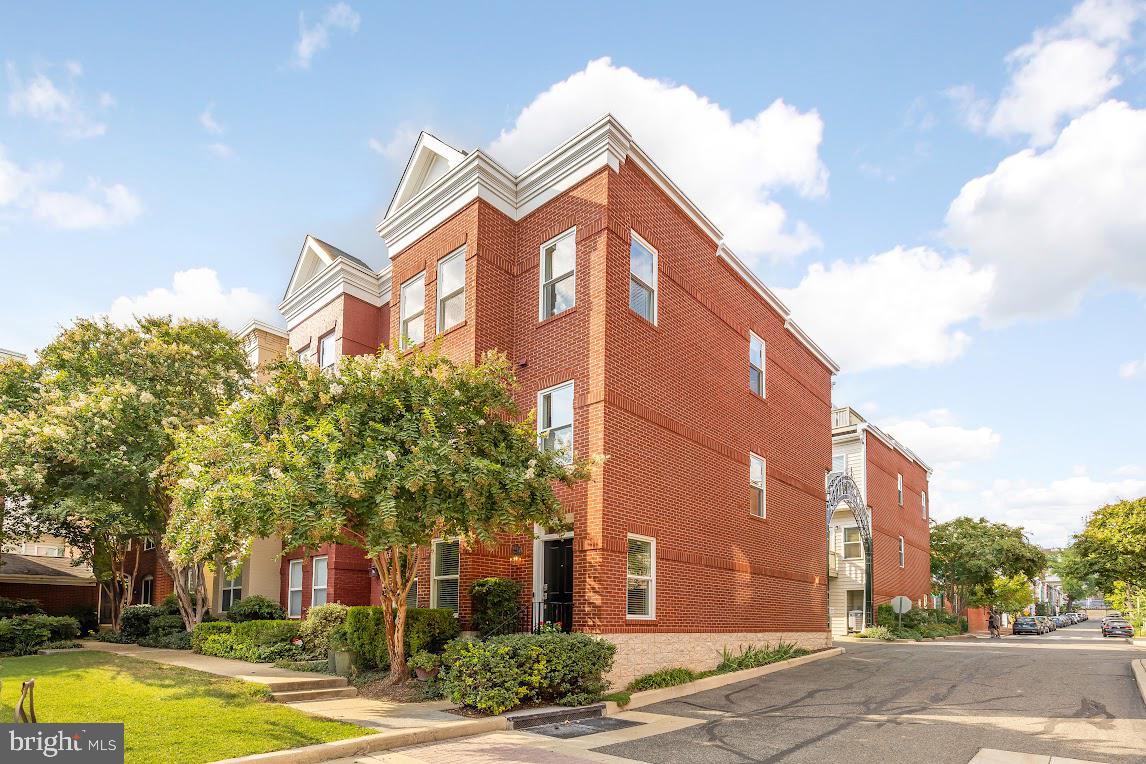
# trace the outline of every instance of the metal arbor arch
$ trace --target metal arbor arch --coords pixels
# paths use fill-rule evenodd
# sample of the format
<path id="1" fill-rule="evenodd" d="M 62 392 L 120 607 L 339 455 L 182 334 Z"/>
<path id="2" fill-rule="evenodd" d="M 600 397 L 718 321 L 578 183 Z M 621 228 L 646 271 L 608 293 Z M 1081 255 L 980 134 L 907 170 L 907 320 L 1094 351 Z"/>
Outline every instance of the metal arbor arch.
<path id="1" fill-rule="evenodd" d="M 859 529 L 865 556 L 865 580 L 864 587 L 865 609 L 865 626 L 874 624 L 872 577 L 873 579 L 873 548 L 870 510 L 866 506 L 858 486 L 852 477 L 845 472 L 833 472 L 828 475 L 826 494 L 826 528 L 829 534 L 833 515 L 840 504 L 846 504 L 851 510 Z"/>

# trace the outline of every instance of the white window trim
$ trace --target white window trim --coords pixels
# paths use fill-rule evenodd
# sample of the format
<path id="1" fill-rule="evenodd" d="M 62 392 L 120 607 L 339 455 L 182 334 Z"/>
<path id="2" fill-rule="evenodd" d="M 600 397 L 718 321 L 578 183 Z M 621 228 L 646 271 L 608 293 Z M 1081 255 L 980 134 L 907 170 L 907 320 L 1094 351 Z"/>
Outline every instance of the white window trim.
<path id="1" fill-rule="evenodd" d="M 462 286 L 449 294 L 437 293 L 436 304 L 436 319 L 437 333 L 441 334 L 465 323 L 467 318 L 464 307 L 468 266 L 466 262 L 466 247 L 464 245 L 437 262 L 436 288 L 442 284 L 442 276 L 443 266 L 456 258 L 460 257 L 463 262 Z M 448 328 L 444 326 L 445 313 L 443 306 L 445 301 L 459 294 L 463 295 L 463 316 L 459 322 Z"/>
<path id="2" fill-rule="evenodd" d="M 541 244 L 539 248 L 539 278 L 538 301 L 538 320 L 542 321 L 567 312 L 576 306 L 576 225 Z M 551 316 L 547 316 L 545 312 L 545 248 L 567 236 L 572 236 L 574 240 L 574 250 L 573 267 L 571 271 L 574 281 L 574 304 L 568 308 Z M 556 277 L 550 281 L 558 280 Z M 566 274 L 562 274 L 563 279 Z"/>
<path id="3" fill-rule="evenodd" d="M 304 573 L 303 568 L 303 561 L 300 559 L 290 560 L 288 566 L 288 579 L 287 616 L 291 619 L 301 619 L 303 607 L 302 598 Z M 290 612 L 292 599 L 290 595 L 296 591 L 299 592 L 299 610 L 298 614 Z M 293 577 L 293 572 L 296 566 L 299 572 L 299 584 L 297 588 L 293 587 L 291 582 Z"/>
<path id="4" fill-rule="evenodd" d="M 634 231 L 630 230 L 631 237 L 637 241 L 653 255 L 652 268 L 652 284 L 646 284 L 637 277 L 638 282 L 650 289 L 652 293 L 652 315 L 651 322 L 655 327 L 658 321 L 659 305 L 659 287 L 658 283 L 659 259 L 659 251 Z M 630 250 L 630 268 L 629 275 L 630 281 L 636 276 L 632 273 L 631 256 Z"/>
<path id="5" fill-rule="evenodd" d="M 311 606 L 315 606 L 315 592 L 320 590 L 324 592 L 324 600 L 323 604 L 329 603 L 329 578 L 330 574 L 329 563 L 329 557 L 326 555 L 322 555 L 311 558 L 312 576 L 311 599 Z M 323 560 L 326 567 L 326 584 L 321 587 L 315 586 L 315 563 L 319 560 Z"/>
<path id="6" fill-rule="evenodd" d="M 750 451 L 749 479 L 750 485 L 754 493 L 757 489 L 760 491 L 762 509 L 762 514 L 758 514 L 755 509 L 755 493 L 753 496 L 753 505 L 750 509 L 750 516 L 760 519 L 767 519 L 767 462 L 766 458 Z M 752 470 L 753 464 L 757 459 L 761 464 L 761 485 L 757 488 L 752 481 Z"/>
<path id="7" fill-rule="evenodd" d="M 321 369 L 330 368 L 336 364 L 339 356 L 334 347 L 336 329 L 332 330 L 320 336 L 318 340 L 318 363 Z M 328 360 L 323 353 L 323 341 L 328 338 L 331 340 L 331 353 L 333 357 Z"/>
<path id="8" fill-rule="evenodd" d="M 231 591 L 231 600 L 228 609 L 237 601 L 241 600 L 243 587 L 242 580 L 242 567 L 240 564 L 236 570 L 230 572 L 225 566 L 220 579 L 220 590 L 219 607 L 221 611 L 226 591 Z M 229 577 L 229 572 L 238 574 L 237 579 Z M 239 591 L 239 599 L 235 598 L 234 593 Z M 228 583 L 238 581 L 229 586 Z"/>
<path id="9" fill-rule="evenodd" d="M 431 584 L 430 597 L 430 608 L 438 608 L 438 588 L 436 584 L 440 580 L 457 580 L 459 585 L 459 597 L 458 606 L 460 611 L 461 598 L 460 579 L 460 562 L 461 554 L 460 539 L 455 538 L 451 539 L 436 539 L 432 541 L 430 567 L 430 580 Z M 440 576 L 436 574 L 436 561 L 438 545 L 444 543 L 458 543 L 458 573 L 454 575 L 450 575 Z"/>
<path id="10" fill-rule="evenodd" d="M 927 502 L 927 495 L 926 491 L 921 491 L 921 506 L 922 516 L 924 520 L 930 519 L 929 518 Z"/>
<path id="11" fill-rule="evenodd" d="M 898 499 L 898 503 L 900 507 L 904 506 L 904 492 L 903 477 L 901 473 L 897 473 L 897 483 Z"/>
<path id="12" fill-rule="evenodd" d="M 538 392 L 536 408 L 537 416 L 537 441 L 540 449 L 545 434 L 555 427 L 543 430 L 541 426 L 541 415 L 544 396 L 565 387 L 569 387 L 572 392 L 571 398 L 573 402 L 570 420 L 570 434 L 569 439 L 571 445 L 567 463 L 572 463 L 574 450 L 572 445 L 575 441 L 575 410 L 576 392 L 574 379 L 544 389 Z"/>
<path id="13" fill-rule="evenodd" d="M 304 364 L 310 361 L 310 347 L 309 343 L 307 345 L 295 351 L 295 356 L 300 364 Z"/>
<path id="14" fill-rule="evenodd" d="M 408 343 L 405 328 L 408 322 L 421 318 L 423 322 L 423 343 L 425 339 L 424 319 L 425 315 L 425 280 L 426 272 L 422 271 L 403 282 L 399 288 L 400 310 L 399 338 L 399 346 L 402 351 L 422 343 Z M 423 287 L 423 302 L 413 314 L 408 312 L 408 301 L 403 297 L 407 287 L 418 279 L 422 279 Z"/>
<path id="15" fill-rule="evenodd" d="M 766 379 L 767 349 L 766 342 L 758 335 L 750 330 L 749 344 L 750 382 L 751 380 L 751 368 L 757 368 L 760 373 L 760 391 L 752 390 L 750 391 L 762 398 L 766 398 L 767 384 Z M 761 367 L 755 367 L 752 362 L 752 342 L 754 339 L 760 342 L 761 348 Z"/>
<path id="16" fill-rule="evenodd" d="M 154 576 L 148 575 L 141 580 L 140 591 L 140 604 L 152 604 L 154 592 Z M 148 596 L 145 599 L 144 592 L 147 591 Z"/>
<path id="17" fill-rule="evenodd" d="M 631 576 L 628 571 L 627 558 L 628 553 L 626 544 L 626 600 L 625 607 L 627 620 L 656 620 L 656 539 L 636 534 L 627 534 L 626 543 L 629 539 L 650 542 L 650 576 Z M 628 615 L 627 596 L 628 587 L 627 583 L 630 578 L 649 581 L 649 615 Z"/>
<path id="18" fill-rule="evenodd" d="M 862 532 L 857 525 L 845 526 L 842 530 L 841 537 L 842 549 L 841 553 L 844 560 L 862 560 L 864 552 Z M 847 556 L 847 549 L 850 544 L 858 545 L 859 553 L 857 556 Z M 847 532 L 852 529 L 855 529 L 857 538 L 854 542 L 847 541 Z"/>
<path id="19" fill-rule="evenodd" d="M 154 550 L 156 547 L 154 540 L 148 537 L 143 540 L 143 551 L 147 551 Z"/>
<path id="20" fill-rule="evenodd" d="M 905 568 L 905 542 L 903 536 L 899 536 L 899 566 L 901 569 Z"/>

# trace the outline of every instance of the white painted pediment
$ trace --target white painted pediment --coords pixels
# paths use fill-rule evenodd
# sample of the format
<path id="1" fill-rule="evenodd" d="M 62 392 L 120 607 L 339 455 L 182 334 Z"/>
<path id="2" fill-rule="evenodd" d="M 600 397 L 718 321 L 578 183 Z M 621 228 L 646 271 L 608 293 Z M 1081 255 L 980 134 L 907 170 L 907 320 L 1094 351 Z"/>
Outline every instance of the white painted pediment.
<path id="1" fill-rule="evenodd" d="M 465 158 L 465 154 L 423 131 L 419 136 L 386 215 L 400 208 L 424 190 L 432 185 Z"/>

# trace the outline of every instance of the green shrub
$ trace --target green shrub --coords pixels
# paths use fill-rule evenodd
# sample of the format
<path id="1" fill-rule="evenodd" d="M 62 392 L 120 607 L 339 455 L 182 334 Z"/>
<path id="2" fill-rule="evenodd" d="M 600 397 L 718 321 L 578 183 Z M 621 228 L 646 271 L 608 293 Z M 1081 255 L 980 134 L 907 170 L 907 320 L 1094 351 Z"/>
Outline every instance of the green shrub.
<path id="1" fill-rule="evenodd" d="M 19 616 L 0 620 L 0 654 L 17 656 L 33 654 L 51 640 L 51 631 L 47 623 L 43 620 L 47 616 Z"/>
<path id="2" fill-rule="evenodd" d="M 644 675 L 633 680 L 626 686 L 626 691 L 631 693 L 647 690 L 658 689 L 680 685 L 703 678 L 704 674 L 682 667 L 664 669 Z"/>
<path id="3" fill-rule="evenodd" d="M 889 630 L 894 639 L 918 641 L 922 641 L 922 636 L 920 632 L 916 630 L 903 627 L 896 627 Z"/>
<path id="4" fill-rule="evenodd" d="M 472 607 L 472 626 L 484 638 L 500 634 L 511 633 L 516 630 L 520 606 L 521 585 L 512 579 L 500 578 L 485 578 L 474 581 L 471 585 L 470 592 Z"/>
<path id="5" fill-rule="evenodd" d="M 505 634 L 483 641 L 455 640 L 447 646 L 443 659 L 442 686 L 452 700 L 489 713 L 501 713 L 524 703 L 558 703 L 564 705 L 578 705 L 599 699 L 606 688 L 605 676 L 612 664 L 615 647 L 613 643 L 584 634 Z"/>
<path id="6" fill-rule="evenodd" d="M 203 646 L 205 642 L 210 636 L 220 634 L 229 635 L 234 625 L 229 622 L 198 623 L 194 628 L 191 635 L 191 649 L 197 653 L 203 653 Z"/>
<path id="7" fill-rule="evenodd" d="M 301 622 L 292 620 L 252 620 L 233 624 L 231 632 L 236 642 L 243 645 L 254 647 L 261 647 L 280 644 L 288 644 L 299 637 Z"/>
<path id="8" fill-rule="evenodd" d="M 356 654 L 358 665 L 360 669 L 384 671 L 389 668 L 389 657 L 386 642 L 383 610 L 381 606 L 359 606 L 349 608 L 345 624 L 347 647 Z M 446 609 L 409 608 L 407 612 L 405 652 L 407 656 L 422 650 L 434 653 L 441 652 L 449 642 L 460 635 L 460 627 L 454 612 Z"/>
<path id="9" fill-rule="evenodd" d="M 328 673 L 329 663 L 327 659 L 319 660 L 301 660 L 279 659 L 274 662 L 276 667 L 294 671 L 310 672 L 317 673 Z"/>
<path id="10" fill-rule="evenodd" d="M 38 620 L 46 626 L 49 630 L 51 641 L 68 641 L 76 639 L 80 634 L 80 624 L 76 619 L 70 616 L 57 616 L 35 615 L 26 617 Z"/>
<path id="11" fill-rule="evenodd" d="M 869 626 L 857 635 L 858 638 L 867 639 L 878 639 L 886 641 L 893 641 L 894 637 L 888 627 L 884 626 Z"/>
<path id="12" fill-rule="evenodd" d="M 604 701 L 611 701 L 615 703 L 620 707 L 623 708 L 631 703 L 631 694 L 627 691 L 618 691 L 604 695 L 601 699 Z"/>
<path id="13" fill-rule="evenodd" d="M 142 637 L 149 633 L 151 621 L 164 614 L 160 608 L 148 605 L 133 605 L 125 608 L 122 613 L 120 634 L 127 642 L 136 642 Z"/>
<path id="14" fill-rule="evenodd" d="M 460 625 L 454 612 L 448 609 L 410 608 L 407 611 L 405 655 L 409 656 L 423 650 L 433 653 L 441 653 L 447 644 L 460 636 Z"/>
<path id="15" fill-rule="evenodd" d="M 151 620 L 149 631 L 147 636 L 151 638 L 156 638 L 179 632 L 184 631 L 184 624 L 181 616 L 177 615 L 161 615 Z"/>
<path id="16" fill-rule="evenodd" d="M 138 642 L 140 646 L 166 649 L 191 650 L 192 633 L 184 630 L 178 631 L 167 631 L 159 633 L 152 632 L 147 636 L 140 638 Z"/>
<path id="17" fill-rule="evenodd" d="M 87 605 L 78 605 L 69 608 L 66 614 L 76 619 L 79 624 L 81 637 L 98 631 L 99 627 L 99 619 L 98 614 L 95 608 Z"/>
<path id="18" fill-rule="evenodd" d="M 0 619 L 23 615 L 45 614 L 38 600 L 32 599 L 25 599 L 0 597 Z"/>
<path id="19" fill-rule="evenodd" d="M 260 595 L 254 595 L 243 598 L 232 604 L 227 614 L 228 620 L 236 623 L 259 620 L 283 620 L 286 615 L 279 603 Z"/>
<path id="20" fill-rule="evenodd" d="M 303 641 L 303 647 L 305 652 L 310 655 L 325 659 L 329 652 L 332 633 L 345 623 L 349 607 L 336 603 L 325 604 L 309 608 L 305 621 L 301 625 L 299 633 Z"/>
<path id="21" fill-rule="evenodd" d="M 62 640 L 60 641 L 50 641 L 39 648 L 41 650 L 49 650 L 72 649 L 83 648 L 82 644 L 73 640 Z"/>
<path id="22" fill-rule="evenodd" d="M 231 657 L 235 651 L 236 643 L 233 636 L 228 633 L 219 632 L 208 634 L 200 643 L 199 649 L 195 651 L 204 655 L 220 657 Z M 193 641 L 197 635 L 193 633 Z"/>
<path id="23" fill-rule="evenodd" d="M 897 624 L 898 619 L 890 604 L 885 603 L 877 606 L 876 611 L 875 623 L 881 626 L 885 626 L 889 628 Z"/>
<path id="24" fill-rule="evenodd" d="M 130 644 L 130 640 L 124 638 L 120 633 L 112 631 L 99 631 L 92 634 L 90 638 L 96 641 L 119 644 Z"/>
<path id="25" fill-rule="evenodd" d="M 724 673 L 758 667 L 797 657 L 808 654 L 807 650 L 799 648 L 792 644 L 781 641 L 774 647 L 767 647 L 741 646 L 739 654 L 732 654 L 726 647 L 722 652 L 722 660 L 715 669 L 715 673 Z"/>
<path id="26" fill-rule="evenodd" d="M 180 609 L 177 595 L 173 592 L 165 597 L 157 607 L 166 615 L 180 615 Z"/>

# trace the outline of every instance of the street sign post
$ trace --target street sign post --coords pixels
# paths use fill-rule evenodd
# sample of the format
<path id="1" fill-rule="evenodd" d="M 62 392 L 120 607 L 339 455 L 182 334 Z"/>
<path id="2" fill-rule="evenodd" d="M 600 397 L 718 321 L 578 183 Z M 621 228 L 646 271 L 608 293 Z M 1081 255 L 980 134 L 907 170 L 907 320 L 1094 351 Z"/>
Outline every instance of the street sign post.
<path id="1" fill-rule="evenodd" d="M 891 600 L 890 604 L 893 610 L 898 615 L 898 626 L 902 627 L 902 614 L 907 612 L 912 609 L 912 602 L 907 596 L 896 596 Z"/>

